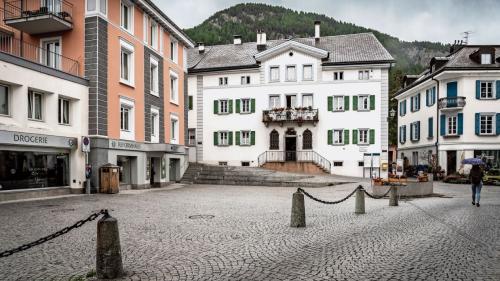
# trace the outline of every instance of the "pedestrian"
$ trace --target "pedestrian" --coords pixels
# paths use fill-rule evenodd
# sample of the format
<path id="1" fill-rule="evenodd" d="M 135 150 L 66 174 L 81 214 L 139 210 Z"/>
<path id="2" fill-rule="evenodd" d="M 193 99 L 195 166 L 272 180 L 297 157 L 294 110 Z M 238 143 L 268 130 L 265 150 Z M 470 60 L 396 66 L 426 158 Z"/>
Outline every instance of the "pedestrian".
<path id="1" fill-rule="evenodd" d="M 476 207 L 480 207 L 480 194 L 483 183 L 482 181 L 484 174 L 480 166 L 478 165 L 473 165 L 473 166 L 470 172 L 469 177 L 471 181 L 472 187 L 472 204 L 478 206 Z"/>

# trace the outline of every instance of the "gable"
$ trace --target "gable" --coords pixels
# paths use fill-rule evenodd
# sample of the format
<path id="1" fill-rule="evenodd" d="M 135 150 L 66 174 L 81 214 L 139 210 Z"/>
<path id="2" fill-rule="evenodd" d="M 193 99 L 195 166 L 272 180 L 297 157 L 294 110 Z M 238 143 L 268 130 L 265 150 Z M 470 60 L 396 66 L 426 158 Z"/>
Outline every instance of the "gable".
<path id="1" fill-rule="evenodd" d="M 259 53 L 254 56 L 256 61 L 260 62 L 282 54 L 286 52 L 297 52 L 320 59 L 324 59 L 328 58 L 329 52 L 325 50 L 321 49 L 308 45 L 300 43 L 295 41 L 290 40 L 282 43 Z"/>

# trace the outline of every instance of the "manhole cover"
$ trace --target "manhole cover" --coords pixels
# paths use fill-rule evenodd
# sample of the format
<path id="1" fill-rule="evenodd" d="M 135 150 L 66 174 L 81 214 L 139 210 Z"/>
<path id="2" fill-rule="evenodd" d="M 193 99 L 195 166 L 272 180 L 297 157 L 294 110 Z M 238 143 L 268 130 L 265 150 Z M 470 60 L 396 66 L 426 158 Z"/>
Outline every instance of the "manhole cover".
<path id="1" fill-rule="evenodd" d="M 214 215 L 192 215 L 187 218 L 191 219 L 210 219 L 214 218 Z"/>

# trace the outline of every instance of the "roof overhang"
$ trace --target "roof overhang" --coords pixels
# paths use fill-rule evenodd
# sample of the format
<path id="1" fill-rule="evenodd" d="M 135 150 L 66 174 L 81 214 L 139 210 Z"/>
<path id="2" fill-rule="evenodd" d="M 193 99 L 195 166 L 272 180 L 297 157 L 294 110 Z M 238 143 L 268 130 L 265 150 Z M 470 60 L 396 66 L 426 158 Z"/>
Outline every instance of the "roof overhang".
<path id="1" fill-rule="evenodd" d="M 198 68 L 189 68 L 188 70 L 188 74 L 203 73 L 211 72 L 226 71 L 238 70 L 251 69 L 257 69 L 261 66 L 258 64 L 252 64 L 250 65 L 232 66 L 222 67 L 202 68 L 196 69 Z"/>
<path id="2" fill-rule="evenodd" d="M 329 52 L 319 48 L 314 47 L 304 44 L 291 40 L 289 40 L 278 45 L 261 52 L 255 55 L 254 58 L 258 61 L 262 61 L 270 58 L 275 56 L 280 53 L 290 50 L 294 50 L 320 59 L 324 59 L 328 57 Z"/>

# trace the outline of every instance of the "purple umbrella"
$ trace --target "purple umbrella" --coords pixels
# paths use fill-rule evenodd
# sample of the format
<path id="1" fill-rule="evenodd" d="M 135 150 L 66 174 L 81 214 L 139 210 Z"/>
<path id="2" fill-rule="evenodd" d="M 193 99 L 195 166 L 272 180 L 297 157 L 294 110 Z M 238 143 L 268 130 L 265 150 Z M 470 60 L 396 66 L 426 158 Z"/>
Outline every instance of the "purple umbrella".
<path id="1" fill-rule="evenodd" d="M 467 158 L 469 159 L 464 159 L 462 162 L 462 164 L 481 165 L 485 165 L 485 164 L 481 159 L 477 158 Z"/>

